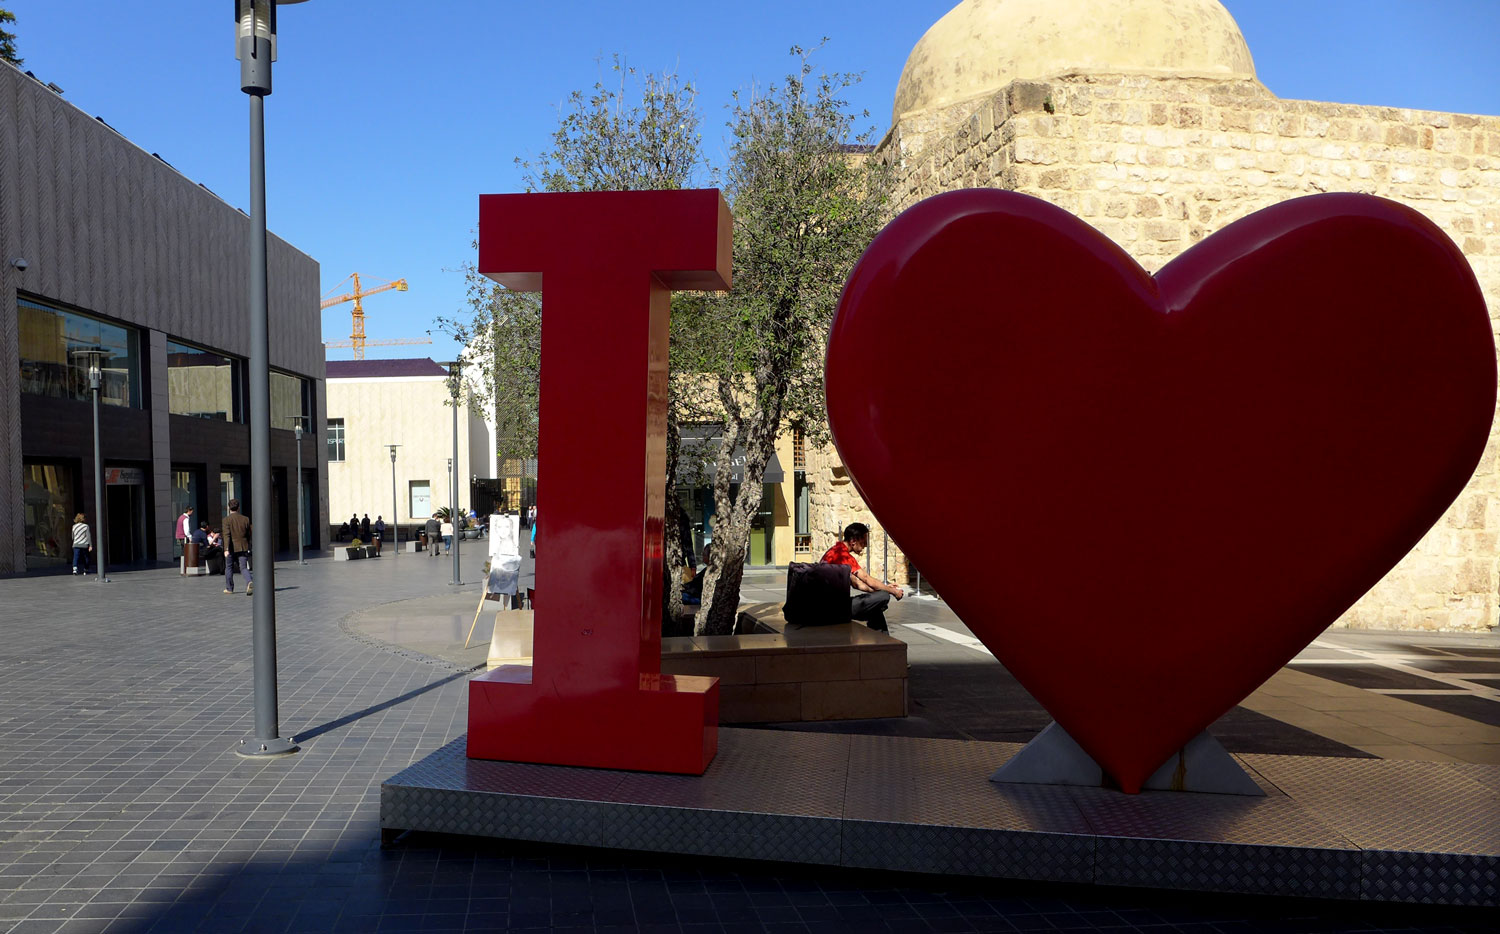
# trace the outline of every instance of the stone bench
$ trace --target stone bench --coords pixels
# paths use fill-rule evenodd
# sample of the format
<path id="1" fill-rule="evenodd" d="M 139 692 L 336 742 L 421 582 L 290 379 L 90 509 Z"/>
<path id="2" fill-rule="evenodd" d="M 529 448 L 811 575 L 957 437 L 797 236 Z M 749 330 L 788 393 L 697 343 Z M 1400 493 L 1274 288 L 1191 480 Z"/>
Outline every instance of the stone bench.
<path id="1" fill-rule="evenodd" d="M 669 637 L 662 640 L 662 673 L 719 677 L 721 723 L 774 722 L 903 717 L 907 715 L 907 647 L 904 642 L 855 622 L 810 628 L 788 627 L 779 604 L 767 603 L 742 608 L 740 630 L 755 629 L 742 635 Z"/>

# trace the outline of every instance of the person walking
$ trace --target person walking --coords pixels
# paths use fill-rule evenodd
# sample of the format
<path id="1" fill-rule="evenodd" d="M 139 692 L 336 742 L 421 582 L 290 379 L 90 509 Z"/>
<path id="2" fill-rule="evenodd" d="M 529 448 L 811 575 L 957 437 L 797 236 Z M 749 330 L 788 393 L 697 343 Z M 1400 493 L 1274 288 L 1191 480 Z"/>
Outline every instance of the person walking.
<path id="1" fill-rule="evenodd" d="M 246 595 L 253 593 L 253 582 L 250 561 L 252 527 L 250 519 L 240 513 L 240 501 L 232 498 L 228 504 L 230 514 L 224 519 L 223 526 L 225 541 L 225 594 L 234 594 L 234 577 L 237 568 L 241 569 L 246 581 Z"/>
<path id="2" fill-rule="evenodd" d="M 440 532 L 445 552 L 451 555 L 452 551 L 452 543 L 455 532 L 455 525 L 450 521 L 442 521 Z"/>
<path id="3" fill-rule="evenodd" d="M 93 548 L 92 533 L 90 528 L 85 521 L 84 513 L 76 513 L 72 532 L 73 559 L 72 574 L 81 575 L 89 573 L 90 557 Z"/>
<path id="4" fill-rule="evenodd" d="M 377 556 L 381 553 L 383 539 L 385 535 L 386 525 L 383 520 L 383 515 L 378 515 L 373 527 L 374 531 L 373 543 Z"/>
<path id="5" fill-rule="evenodd" d="M 368 544 L 371 540 L 371 520 L 366 513 L 360 523 L 360 536 L 363 543 Z"/>
<path id="6" fill-rule="evenodd" d="M 427 536 L 427 546 L 431 557 L 436 557 L 438 554 L 438 537 L 440 533 L 441 525 L 436 515 L 432 515 L 427 520 L 424 528 Z"/>

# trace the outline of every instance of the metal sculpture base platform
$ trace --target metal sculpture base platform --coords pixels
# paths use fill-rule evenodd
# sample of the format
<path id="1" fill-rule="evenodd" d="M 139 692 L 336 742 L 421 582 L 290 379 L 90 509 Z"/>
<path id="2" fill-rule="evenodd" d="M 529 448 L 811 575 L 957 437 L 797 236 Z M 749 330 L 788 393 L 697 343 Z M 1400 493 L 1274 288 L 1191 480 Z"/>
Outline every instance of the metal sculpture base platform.
<path id="1" fill-rule="evenodd" d="M 993 783 L 988 777 L 1020 750 L 1020 744 L 721 728 L 718 756 L 701 778 L 466 759 L 462 737 L 382 784 L 381 825 L 386 836 L 416 830 L 588 846 L 942 874 L 1224 892 L 1481 906 L 1500 905 L 1500 767 L 1397 760 L 1324 758 L 1246 754 L 1234 756 L 1265 792 L 1265 797 L 1154 791 L 1131 796 L 1103 788 Z"/>

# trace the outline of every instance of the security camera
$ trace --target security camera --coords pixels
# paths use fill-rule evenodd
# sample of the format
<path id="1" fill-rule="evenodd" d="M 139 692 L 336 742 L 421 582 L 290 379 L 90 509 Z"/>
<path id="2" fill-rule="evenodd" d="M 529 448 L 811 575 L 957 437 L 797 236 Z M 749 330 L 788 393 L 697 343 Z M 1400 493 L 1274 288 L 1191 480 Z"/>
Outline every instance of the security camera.
<path id="1" fill-rule="evenodd" d="M 29 266 L 29 262 L 24 258 L 18 257 L 11 260 L 11 265 L 19 271 L 25 271 Z"/>

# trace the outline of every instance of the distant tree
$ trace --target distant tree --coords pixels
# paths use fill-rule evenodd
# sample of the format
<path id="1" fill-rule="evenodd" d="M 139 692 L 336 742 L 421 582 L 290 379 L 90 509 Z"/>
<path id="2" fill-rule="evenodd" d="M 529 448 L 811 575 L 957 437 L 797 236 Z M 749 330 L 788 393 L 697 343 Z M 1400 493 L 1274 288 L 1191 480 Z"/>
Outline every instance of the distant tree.
<path id="1" fill-rule="evenodd" d="M 683 188 L 702 172 L 700 124 L 695 88 L 672 72 L 642 74 L 616 56 L 612 62 L 613 82 L 597 81 L 589 95 L 574 90 L 562 108 L 550 149 L 531 160 L 516 158 L 529 191 L 649 190 Z M 467 347 L 483 347 L 494 363 L 483 370 L 477 402 L 496 417 L 501 458 L 530 458 L 537 454 L 540 359 L 541 305 L 538 295 L 511 292 L 479 273 L 472 262 L 465 265 L 469 311 L 460 318 L 439 317 L 437 325 Z"/>
<path id="2" fill-rule="evenodd" d="M 24 64 L 24 60 L 17 55 L 15 43 L 16 35 L 2 28 L 4 24 L 15 22 L 15 15 L 4 8 L 0 8 L 0 59 L 19 67 Z"/>

